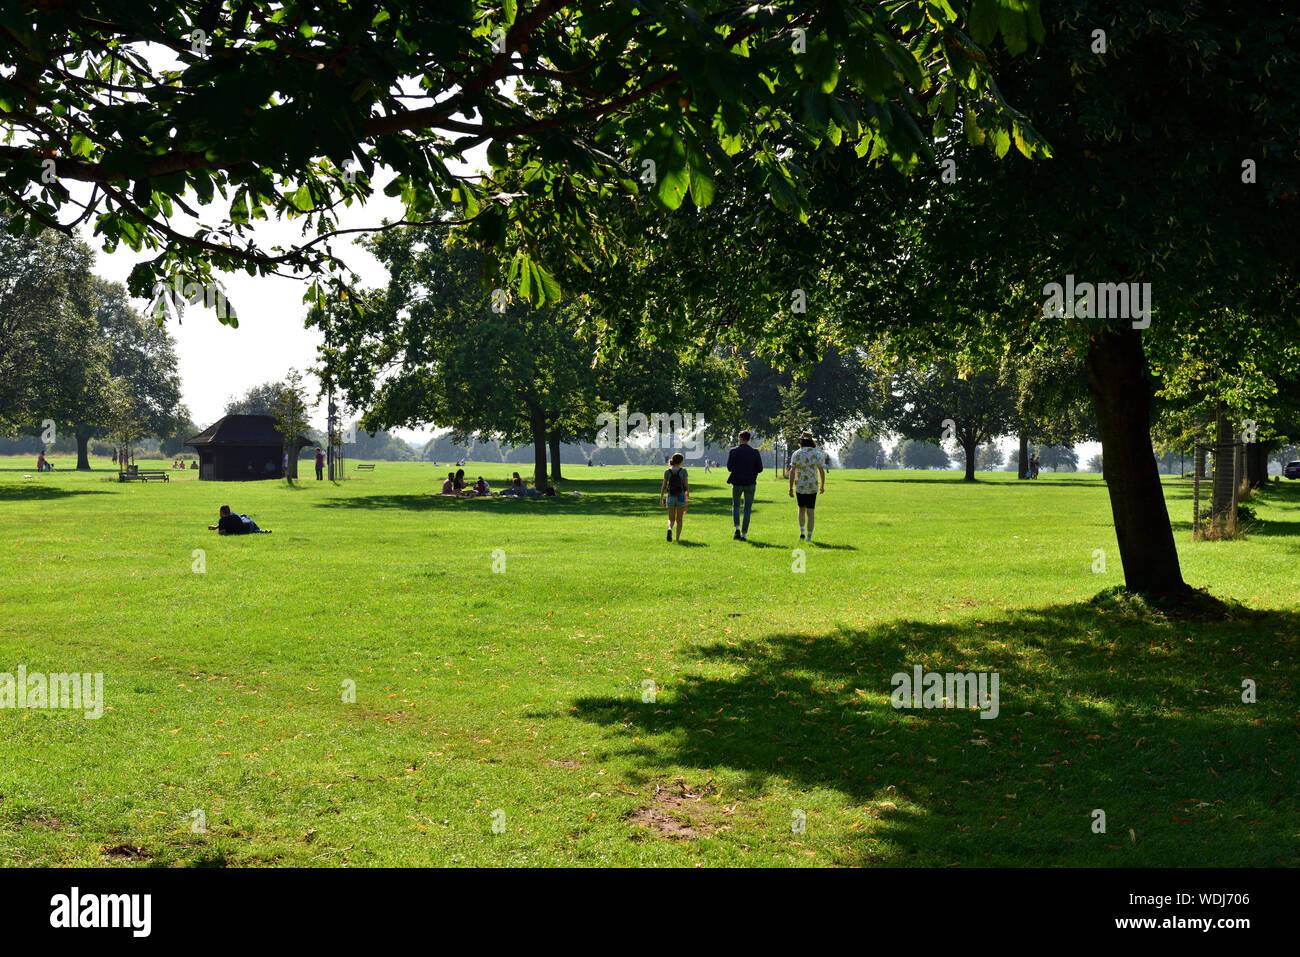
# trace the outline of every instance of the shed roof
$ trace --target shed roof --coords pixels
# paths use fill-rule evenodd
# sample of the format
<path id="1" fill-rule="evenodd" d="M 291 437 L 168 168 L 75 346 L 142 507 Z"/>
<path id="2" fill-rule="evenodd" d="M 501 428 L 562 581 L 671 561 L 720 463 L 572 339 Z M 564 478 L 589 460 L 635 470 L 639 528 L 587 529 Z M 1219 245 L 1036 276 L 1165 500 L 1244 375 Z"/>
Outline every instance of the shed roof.
<path id="1" fill-rule="evenodd" d="M 245 445 L 281 447 L 283 443 L 275 418 L 269 415 L 232 414 L 224 417 L 197 435 L 187 440 L 185 444 L 192 447 Z M 313 440 L 299 435 L 296 443 L 297 447 L 313 445 Z"/>

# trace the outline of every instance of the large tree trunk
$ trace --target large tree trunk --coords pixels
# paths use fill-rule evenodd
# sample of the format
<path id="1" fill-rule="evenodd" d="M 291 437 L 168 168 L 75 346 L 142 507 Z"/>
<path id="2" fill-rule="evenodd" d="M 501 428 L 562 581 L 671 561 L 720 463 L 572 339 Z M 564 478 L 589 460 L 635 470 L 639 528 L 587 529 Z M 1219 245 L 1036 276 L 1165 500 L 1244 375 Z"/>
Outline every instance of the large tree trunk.
<path id="1" fill-rule="evenodd" d="M 76 429 L 75 434 L 77 446 L 77 470 L 87 471 L 91 469 L 88 459 L 88 444 L 90 437 L 90 431 L 87 429 Z"/>
<path id="2" fill-rule="evenodd" d="M 1225 521 L 1232 509 L 1236 479 L 1235 458 L 1235 437 L 1232 426 L 1221 408 L 1216 417 L 1216 437 L 1214 451 L 1211 514 L 1216 525 Z"/>
<path id="3" fill-rule="evenodd" d="M 550 453 L 551 461 L 551 475 L 552 481 L 558 481 L 562 479 L 562 474 L 560 452 L 561 443 L 558 431 L 552 431 L 549 436 Z"/>
<path id="4" fill-rule="evenodd" d="M 1190 591 L 1183 579 L 1150 437 L 1150 389 L 1139 331 L 1128 329 L 1092 333 L 1086 359 L 1089 389 L 1096 410 L 1107 484 L 1127 589 L 1156 595 L 1179 596 Z"/>
<path id="5" fill-rule="evenodd" d="M 969 439 L 962 442 L 962 445 L 965 457 L 965 468 L 964 481 L 975 481 L 976 459 L 976 455 L 978 448 L 978 442 L 973 439 Z"/>
<path id="6" fill-rule="evenodd" d="M 545 417 L 540 409 L 534 408 L 530 411 L 530 423 L 533 439 L 535 459 L 534 486 L 541 492 L 547 485 L 547 434 Z"/>
<path id="7" fill-rule="evenodd" d="M 1023 431 L 1019 436 L 1018 459 L 1018 470 L 1017 479 L 1024 479 L 1029 469 L 1029 442 L 1026 434 Z"/>

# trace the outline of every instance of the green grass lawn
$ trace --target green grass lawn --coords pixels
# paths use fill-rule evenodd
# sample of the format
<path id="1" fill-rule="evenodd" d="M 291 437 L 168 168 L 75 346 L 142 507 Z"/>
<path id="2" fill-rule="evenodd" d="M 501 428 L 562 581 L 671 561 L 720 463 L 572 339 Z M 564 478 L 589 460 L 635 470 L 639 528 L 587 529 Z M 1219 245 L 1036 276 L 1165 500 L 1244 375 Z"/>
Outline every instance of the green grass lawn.
<path id="1" fill-rule="evenodd" d="M 763 473 L 749 544 L 733 542 L 726 474 L 691 468 L 694 495 L 681 546 L 665 542 L 658 469 L 572 468 L 556 500 L 451 500 L 433 496 L 447 470 L 425 463 L 385 463 L 340 482 L 200 483 L 191 471 L 168 483 L 119 485 L 104 459 L 93 473 L 34 474 L 29 456 L 0 461 L 0 672 L 103 672 L 106 710 L 98 721 L 69 710 L 0 710 L 0 862 L 19 865 L 1260 865 L 1300 863 L 1297 701 L 1300 606 L 1300 482 L 1256 497 L 1257 526 L 1246 542 L 1190 543 L 1190 486 L 1166 486 L 1186 580 L 1243 606 L 1224 623 L 1172 622 L 1134 602 L 1089 600 L 1123 581 L 1104 484 L 1094 476 L 1048 476 L 1033 484 L 997 472 L 965 485 L 957 473 L 832 471 L 800 573 L 795 509 L 782 484 Z M 973 710 L 894 710 L 890 676 L 919 664 L 929 671 L 997 671 L 1001 714 L 988 721 Z M 273 535 L 222 537 L 206 530 L 223 502 L 251 515 Z M 515 465 L 467 465 L 498 488 Z M 1257 682 L 1258 703 L 1242 703 L 1242 679 Z M 1092 833 L 1094 808 L 1106 812 L 1106 834 Z M 1106 572 L 1093 573 L 1094 549 L 1105 549 Z"/>

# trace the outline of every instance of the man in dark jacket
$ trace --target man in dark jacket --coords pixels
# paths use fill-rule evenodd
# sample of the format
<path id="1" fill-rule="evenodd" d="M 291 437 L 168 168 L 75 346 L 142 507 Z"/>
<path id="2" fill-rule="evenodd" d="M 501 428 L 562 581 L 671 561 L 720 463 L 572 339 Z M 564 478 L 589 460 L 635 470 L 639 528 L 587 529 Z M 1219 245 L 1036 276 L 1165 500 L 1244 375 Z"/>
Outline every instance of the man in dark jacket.
<path id="1" fill-rule="evenodd" d="M 261 530 L 254 521 L 246 515 L 240 514 L 234 514 L 228 505 L 222 505 L 219 511 L 219 519 L 217 524 L 208 526 L 209 530 L 217 530 L 221 535 L 263 533 L 270 533 L 269 530 Z"/>
<path id="2" fill-rule="evenodd" d="M 760 453 L 750 445 L 751 434 L 749 430 L 742 430 L 738 436 L 738 445 L 729 451 L 727 466 L 729 474 L 728 482 L 732 487 L 734 535 L 735 540 L 746 541 L 752 506 L 755 495 L 757 474 L 764 469 Z M 744 502 L 742 526 L 741 504 L 742 495 Z"/>

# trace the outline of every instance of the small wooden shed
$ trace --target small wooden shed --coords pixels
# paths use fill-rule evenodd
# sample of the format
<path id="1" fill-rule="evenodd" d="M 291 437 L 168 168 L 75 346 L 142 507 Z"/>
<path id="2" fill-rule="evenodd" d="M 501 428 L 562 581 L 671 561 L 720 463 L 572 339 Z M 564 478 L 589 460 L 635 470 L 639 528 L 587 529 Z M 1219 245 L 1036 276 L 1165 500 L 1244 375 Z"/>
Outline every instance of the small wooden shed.
<path id="1" fill-rule="evenodd" d="M 235 414 L 224 417 L 185 443 L 195 449 L 199 458 L 199 480 L 233 481 L 283 478 L 283 440 L 274 416 Z M 297 455 L 302 448 L 316 444 L 311 439 L 298 435 L 291 453 L 291 474 L 296 475 Z"/>

